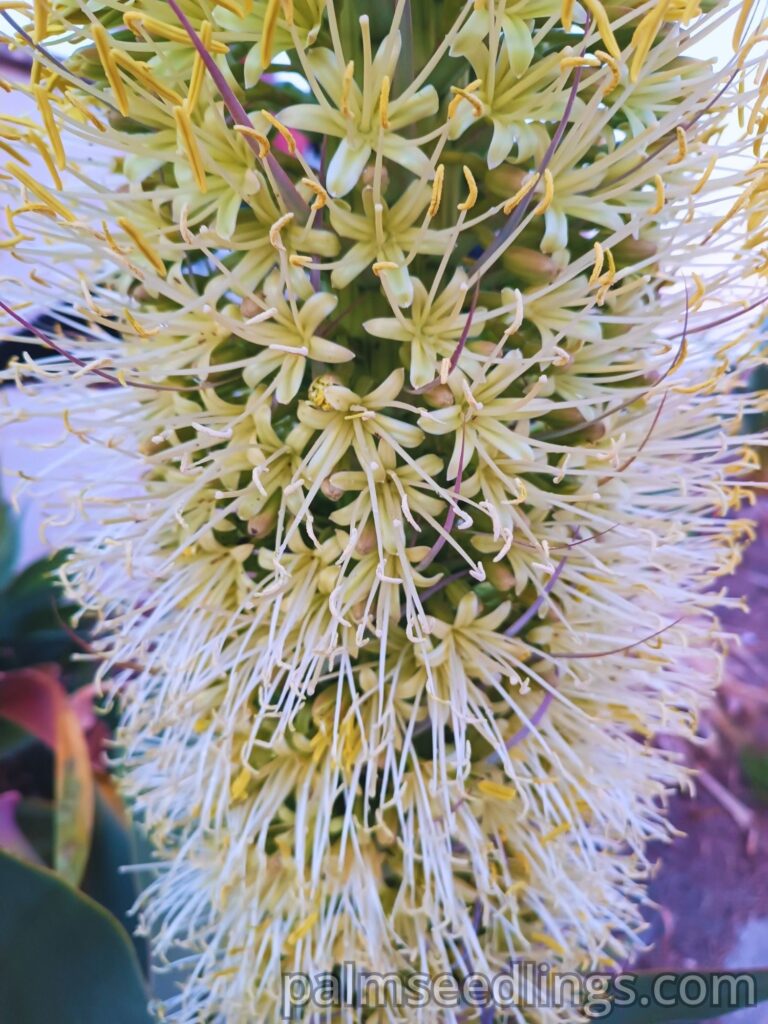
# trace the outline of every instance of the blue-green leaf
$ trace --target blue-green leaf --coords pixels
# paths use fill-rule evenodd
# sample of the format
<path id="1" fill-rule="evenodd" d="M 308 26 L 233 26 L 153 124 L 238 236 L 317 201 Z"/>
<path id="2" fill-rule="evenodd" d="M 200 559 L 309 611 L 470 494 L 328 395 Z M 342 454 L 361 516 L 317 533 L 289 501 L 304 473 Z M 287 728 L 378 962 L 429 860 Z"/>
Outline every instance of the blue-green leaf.
<path id="1" fill-rule="evenodd" d="M 147 998 L 138 961 L 129 937 L 114 919 L 91 899 L 73 889 L 48 870 L 27 864 L 0 852 L 0 891 L 4 895 L 0 920 L 0 1004 L 4 1020 L 27 1024 L 149 1024 L 151 1020 L 146 1007 Z"/>

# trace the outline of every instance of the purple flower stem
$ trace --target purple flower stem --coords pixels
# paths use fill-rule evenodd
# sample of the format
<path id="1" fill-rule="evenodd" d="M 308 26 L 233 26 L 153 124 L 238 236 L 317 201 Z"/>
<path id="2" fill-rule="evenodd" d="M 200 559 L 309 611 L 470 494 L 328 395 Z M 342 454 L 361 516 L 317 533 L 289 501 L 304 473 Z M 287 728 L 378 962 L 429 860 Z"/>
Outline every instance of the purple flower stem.
<path id="1" fill-rule="evenodd" d="M 229 112 L 236 124 L 252 129 L 253 125 L 245 110 L 214 60 L 205 47 L 202 40 L 189 21 L 176 0 L 166 0 L 187 33 L 216 85 Z M 273 154 L 269 154 L 266 159 L 288 209 L 294 213 L 305 213 L 309 208 Z M 246 134 L 245 140 L 258 158 L 259 148 L 256 140 Z"/>

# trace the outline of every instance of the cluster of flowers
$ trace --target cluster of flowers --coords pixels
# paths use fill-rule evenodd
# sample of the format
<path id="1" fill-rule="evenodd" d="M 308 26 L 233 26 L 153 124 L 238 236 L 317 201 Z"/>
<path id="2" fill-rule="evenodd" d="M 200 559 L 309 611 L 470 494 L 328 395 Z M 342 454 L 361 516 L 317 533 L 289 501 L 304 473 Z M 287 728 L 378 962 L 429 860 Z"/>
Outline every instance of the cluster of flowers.
<path id="1" fill-rule="evenodd" d="M 752 524 L 737 515 L 756 459 L 741 421 L 768 404 L 746 381 L 759 360 L 758 309 L 765 289 L 768 189 L 761 147 L 768 120 L 764 24 L 752 0 L 468 0 L 342 0 L 35 0 L 23 17 L 4 12 L 9 38 L 34 60 L 19 116 L 0 115 L 10 247 L 20 270 L 2 286 L 5 336 L 22 325 L 56 354 L 9 371 L 35 398 L 13 416 L 61 416 L 70 442 L 38 487 L 73 544 L 66 584 L 99 624 L 102 676 L 123 704 L 123 782 L 158 851 L 157 873 L 141 907 L 156 953 L 187 972 L 162 1012 L 177 1023 L 275 1021 L 283 971 L 324 972 L 347 960 L 385 972 L 496 972 L 521 955 L 571 968 L 622 961 L 636 946 L 648 841 L 668 836 L 664 798 L 686 773 L 652 736 L 690 733 L 716 679 L 722 638 L 714 609 L 731 599 L 711 581 L 733 569 Z M 59 330 L 42 333 L 29 308 L 55 308 Z M 733 54 L 720 68 L 710 59 L 727 33 Z M 445 1021 L 447 1011 L 425 1008 L 410 1018 Z M 551 1022 L 562 1011 L 541 1008 L 526 1018 Z"/>

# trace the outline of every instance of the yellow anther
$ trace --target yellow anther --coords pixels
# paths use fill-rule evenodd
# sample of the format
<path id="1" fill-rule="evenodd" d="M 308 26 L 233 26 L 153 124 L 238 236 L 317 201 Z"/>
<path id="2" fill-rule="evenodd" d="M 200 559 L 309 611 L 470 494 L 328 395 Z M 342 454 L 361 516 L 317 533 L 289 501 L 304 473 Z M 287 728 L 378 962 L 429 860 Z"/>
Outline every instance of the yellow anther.
<path id="1" fill-rule="evenodd" d="M 181 27 L 172 25 L 150 16 L 142 12 L 132 10 L 123 14 L 123 21 L 133 34 L 138 37 L 143 33 L 159 37 L 171 41 L 189 45 L 190 41 L 187 32 Z M 224 44 L 210 39 L 206 41 L 203 37 L 204 28 L 206 24 L 210 32 L 210 22 L 204 22 L 200 24 L 199 34 L 209 52 L 219 54 L 228 53 L 228 47 Z"/>
<path id="2" fill-rule="evenodd" d="M 280 0 L 268 0 L 264 18 L 260 47 L 261 67 L 266 69 L 271 63 L 273 55 L 275 38 L 280 7 Z"/>
<path id="3" fill-rule="evenodd" d="M 311 206 L 311 210 L 318 210 L 326 206 L 329 197 L 325 188 L 318 182 L 314 181 L 309 178 L 305 177 L 301 179 L 301 183 L 307 187 L 310 191 L 314 193 L 315 198 Z"/>
<path id="4" fill-rule="evenodd" d="M 48 24 L 49 6 L 47 0 L 34 0 L 34 9 L 33 38 L 34 42 L 39 43 L 45 38 L 48 28 Z"/>
<path id="5" fill-rule="evenodd" d="M 24 235 L 20 233 L 16 233 L 10 237 L 1 241 L 0 242 L 0 249 L 5 250 L 13 249 L 18 244 L 24 241 L 31 241 L 31 236 Z"/>
<path id="6" fill-rule="evenodd" d="M 561 20 L 563 27 L 566 31 L 570 31 L 572 26 L 573 16 L 574 0 L 563 0 L 561 11 Z"/>
<path id="7" fill-rule="evenodd" d="M 601 274 L 604 261 L 604 253 L 603 248 L 600 242 L 595 242 L 593 247 L 595 255 L 595 261 L 592 272 L 588 281 L 589 285 L 594 285 L 598 280 Z"/>
<path id="8" fill-rule="evenodd" d="M 188 111 L 184 105 L 174 107 L 173 111 L 177 129 L 177 136 L 180 144 L 186 152 L 197 186 L 201 193 L 207 193 L 207 179 L 201 153 L 195 137 L 192 122 Z"/>
<path id="9" fill-rule="evenodd" d="M 196 50 L 195 54 L 187 97 L 187 107 L 191 113 L 197 105 L 206 73 L 206 66 L 200 54 Z M 210 22 L 204 20 L 201 24 L 199 33 L 201 41 L 207 50 L 211 51 L 212 28 Z"/>
<path id="10" fill-rule="evenodd" d="M 101 225 L 104 238 L 112 251 L 117 255 L 122 256 L 125 252 L 115 241 L 107 225 L 106 221 L 102 220 Z"/>
<path id="11" fill-rule="evenodd" d="M 571 825 L 568 821 L 562 822 L 550 831 L 541 837 L 542 845 L 550 842 L 571 830 Z"/>
<path id="12" fill-rule="evenodd" d="M 129 310 L 125 309 L 124 312 L 125 319 L 138 336 L 145 338 L 149 338 L 158 334 L 161 328 L 157 327 L 149 329 L 143 327 L 137 320 Z"/>
<path id="13" fill-rule="evenodd" d="M 165 277 L 166 272 L 166 268 L 162 260 L 158 254 L 146 240 L 135 226 L 125 217 L 118 217 L 117 223 L 129 237 L 133 242 L 137 248 L 151 264 L 161 277 Z"/>
<path id="14" fill-rule="evenodd" d="M 245 9 L 233 0 L 217 0 L 217 5 L 222 7 L 241 19 L 243 19 L 246 15 Z"/>
<path id="15" fill-rule="evenodd" d="M 608 53 L 602 50 L 597 50 L 595 54 L 604 65 L 608 67 L 611 73 L 611 79 L 606 88 L 606 94 L 610 93 L 620 84 L 621 78 L 621 74 L 618 61 Z"/>
<path id="16" fill-rule="evenodd" d="M 637 81 L 641 70 L 665 18 L 669 4 L 669 0 L 658 0 L 655 6 L 639 22 L 633 34 L 631 44 L 634 49 L 632 60 L 630 66 L 630 79 L 633 83 Z"/>
<path id="17" fill-rule="evenodd" d="M 234 802 L 241 800 L 247 793 L 248 786 L 253 776 L 253 772 L 249 769 L 244 767 L 234 779 L 230 787 L 230 796 Z"/>
<path id="18" fill-rule="evenodd" d="M 538 942 L 546 946 L 559 956 L 565 956 L 565 951 L 561 945 L 545 933 L 536 931 L 531 933 L 530 938 L 534 941 Z"/>
<path id="19" fill-rule="evenodd" d="M 390 129 L 390 124 L 388 114 L 390 89 L 391 85 L 389 76 L 383 76 L 379 101 L 379 119 L 381 127 L 386 130 Z"/>
<path id="20" fill-rule="evenodd" d="M 695 310 L 699 308 L 706 294 L 706 287 L 700 275 L 693 270 L 692 275 L 696 288 L 690 300 L 690 306 L 691 310 Z"/>
<path id="21" fill-rule="evenodd" d="M 451 86 L 451 92 L 455 95 L 449 104 L 447 113 L 449 119 L 454 116 L 462 100 L 469 102 L 472 107 L 474 118 L 482 117 L 484 110 L 482 102 L 473 94 L 479 87 L 481 82 L 478 80 L 465 87 Z"/>
<path id="22" fill-rule="evenodd" d="M 95 114 L 82 104 L 70 91 L 67 95 L 67 101 L 81 116 L 84 120 L 88 120 L 99 132 L 107 132 L 107 127 L 104 122 L 99 119 Z"/>
<path id="23" fill-rule="evenodd" d="M 316 911 L 310 914 L 307 918 L 294 928 L 285 941 L 287 946 L 293 946 L 312 930 L 319 917 L 319 913 Z"/>
<path id="24" fill-rule="evenodd" d="M 478 198 L 478 188 L 473 173 L 467 165 L 463 165 L 462 169 L 468 190 L 468 194 L 467 199 L 457 205 L 458 211 L 468 211 L 472 209 L 476 203 Z"/>
<path id="25" fill-rule="evenodd" d="M 183 102 L 183 98 L 179 93 L 165 85 L 156 78 L 147 64 L 136 60 L 128 54 L 117 49 L 113 54 L 114 62 L 134 76 L 141 84 L 172 104 L 179 105 Z"/>
<path id="26" fill-rule="evenodd" d="M 616 275 L 616 269 L 615 260 L 611 249 L 605 250 L 605 255 L 608 265 L 608 269 L 605 276 L 609 281 L 609 283 L 612 283 Z"/>
<path id="27" fill-rule="evenodd" d="M 75 217 L 52 193 L 33 178 L 22 168 L 13 163 L 9 163 L 5 169 L 31 192 L 46 206 L 64 219 L 71 223 L 75 221 Z"/>
<path id="28" fill-rule="evenodd" d="M 716 166 L 717 162 L 716 158 L 712 157 L 707 166 L 704 172 L 696 184 L 691 193 L 693 195 L 697 195 L 705 187 Z"/>
<path id="29" fill-rule="evenodd" d="M 342 84 L 340 104 L 340 111 L 343 116 L 348 118 L 352 116 L 349 104 L 349 97 L 352 83 L 354 79 L 354 61 L 350 60 L 346 66 L 342 78 Z"/>
<path id="30" fill-rule="evenodd" d="M 313 261 L 312 257 L 308 255 L 292 254 L 288 257 L 288 261 L 291 266 L 302 269 L 310 266 Z"/>
<path id="31" fill-rule="evenodd" d="M 120 112 L 123 116 L 127 116 L 129 111 L 128 95 L 124 84 L 122 80 L 110 46 L 110 37 L 103 25 L 96 23 L 92 27 L 92 33 L 98 56 Z"/>
<path id="32" fill-rule="evenodd" d="M 398 264 L 392 261 L 382 260 L 384 261 L 378 261 L 373 263 L 371 268 L 374 274 L 378 277 L 386 270 L 395 270 L 399 269 Z"/>
<path id="33" fill-rule="evenodd" d="M 253 139 L 258 143 L 259 149 L 258 155 L 261 159 L 265 159 L 270 154 L 270 143 L 266 136 L 259 132 L 251 126 L 239 125 L 235 125 L 233 129 L 242 135 Z"/>
<path id="34" fill-rule="evenodd" d="M 492 780 L 481 780 L 477 786 L 478 791 L 484 795 L 495 799 L 507 802 L 514 800 L 517 796 L 517 791 L 511 786 L 496 782 Z"/>
<path id="35" fill-rule="evenodd" d="M 564 56 L 560 61 L 560 71 L 564 72 L 571 69 L 579 67 L 585 68 L 594 67 L 599 67 L 601 62 L 595 55 L 587 54 L 583 55 Z"/>
<path id="36" fill-rule="evenodd" d="M 41 137 L 35 132 L 29 132 L 28 141 L 33 144 L 39 153 L 50 173 L 56 189 L 60 191 L 62 187 L 62 182 L 55 162 L 52 156 L 49 148 Z"/>
<path id="37" fill-rule="evenodd" d="M 549 207 L 554 197 L 554 179 L 550 170 L 546 169 L 543 174 L 544 186 L 544 195 L 533 211 L 534 216 L 544 213 Z"/>
<path id="38" fill-rule="evenodd" d="M 682 162 L 688 152 L 687 139 L 684 129 L 680 126 L 676 126 L 676 138 L 678 151 L 670 161 L 672 165 Z"/>
<path id="39" fill-rule="evenodd" d="M 503 204 L 502 211 L 504 215 L 509 215 L 535 187 L 539 179 L 538 174 L 533 174 L 528 178 L 517 192 L 508 200 Z"/>
<path id="40" fill-rule="evenodd" d="M 612 30 L 609 18 L 600 0 L 583 0 L 584 5 L 593 17 L 598 31 L 602 39 L 609 54 L 618 60 L 620 58 L 621 52 Z"/>
<path id="41" fill-rule="evenodd" d="M 428 209 L 428 216 L 431 220 L 438 212 L 442 196 L 445 168 L 443 164 L 439 164 L 436 169 L 432 185 L 431 197 Z"/>
<path id="42" fill-rule="evenodd" d="M 754 6 L 755 0 L 743 0 L 734 30 L 732 41 L 734 52 L 738 52 L 740 46 L 743 33 Z"/>
<path id="43" fill-rule="evenodd" d="M 57 167 L 63 170 L 66 164 L 66 158 L 60 135 L 52 111 L 49 92 L 38 84 L 33 87 L 33 92 L 51 144 Z"/>
<path id="44" fill-rule="evenodd" d="M 276 248 L 281 250 L 285 249 L 281 236 L 282 229 L 288 225 L 294 218 L 293 212 L 287 212 L 275 221 L 270 228 L 269 233 L 269 239 L 271 244 Z"/>
<path id="45" fill-rule="evenodd" d="M 294 26 L 294 7 L 293 0 L 282 0 L 282 6 L 284 19 L 289 26 Z M 246 0 L 250 4 L 253 0 Z"/>
<path id="46" fill-rule="evenodd" d="M 665 190 L 664 183 L 660 175 L 656 174 L 654 177 L 653 181 L 656 192 L 656 200 L 653 206 L 649 209 L 648 213 L 651 215 L 656 215 L 663 209 L 665 202 Z"/>
<path id="47" fill-rule="evenodd" d="M 263 108 L 261 114 L 268 122 L 280 135 L 286 143 L 290 155 L 295 155 L 297 148 L 296 140 L 289 129 L 282 124 L 273 114 Z"/>
<path id="48" fill-rule="evenodd" d="M 673 363 L 670 368 L 668 375 L 670 376 L 676 372 L 685 361 L 688 351 L 688 343 L 687 338 L 683 338 L 678 352 Z"/>

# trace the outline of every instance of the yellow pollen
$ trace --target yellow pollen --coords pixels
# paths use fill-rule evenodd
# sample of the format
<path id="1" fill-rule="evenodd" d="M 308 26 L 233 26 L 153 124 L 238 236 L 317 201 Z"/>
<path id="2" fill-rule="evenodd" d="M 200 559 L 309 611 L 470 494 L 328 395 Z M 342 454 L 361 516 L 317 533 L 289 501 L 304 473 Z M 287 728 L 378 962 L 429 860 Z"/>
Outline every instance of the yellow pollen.
<path id="1" fill-rule="evenodd" d="M 318 210 L 324 207 L 328 201 L 328 194 L 324 187 L 318 182 L 316 182 L 309 178 L 305 177 L 300 181 L 315 194 L 315 199 L 311 206 L 311 210 Z"/>
<path id="2" fill-rule="evenodd" d="M 546 169 L 543 176 L 544 182 L 544 195 L 539 203 L 532 212 L 534 216 L 544 213 L 549 207 L 554 197 L 554 179 L 550 170 Z"/>
<path id="3" fill-rule="evenodd" d="M 308 255 L 292 254 L 288 257 L 288 261 L 291 266 L 299 268 L 305 268 L 311 265 L 313 261 L 311 256 Z"/>
<path id="4" fill-rule="evenodd" d="M 235 131 L 243 135 L 254 139 L 259 144 L 259 158 L 264 159 L 270 154 L 270 143 L 266 136 L 265 136 L 252 127 L 238 124 L 234 126 Z"/>
<path id="5" fill-rule="evenodd" d="M 128 96 L 115 61 L 110 45 L 110 36 L 102 24 L 94 24 L 91 29 L 98 56 L 116 101 L 118 108 L 123 116 L 127 116 L 129 111 Z"/>
<path id="6" fill-rule="evenodd" d="M 574 0 L 563 0 L 561 11 L 561 20 L 563 27 L 566 31 L 570 31 L 572 26 L 574 2 Z"/>
<path id="7" fill-rule="evenodd" d="M 610 20 L 600 0 L 583 0 L 584 5 L 594 18 L 598 31 L 602 39 L 609 54 L 618 60 L 621 55 L 621 51 L 616 40 L 611 27 Z"/>
<path id="8" fill-rule="evenodd" d="M 285 941 L 287 945 L 292 946 L 294 945 L 309 933 L 319 918 L 319 913 L 315 910 L 289 934 Z"/>
<path id="9" fill-rule="evenodd" d="M 385 75 L 382 80 L 381 90 L 379 102 L 379 118 L 381 127 L 387 131 L 390 127 L 388 113 L 390 89 L 391 85 L 389 76 Z"/>
<path id="10" fill-rule="evenodd" d="M 125 217 L 119 217 L 116 222 L 131 239 L 139 250 L 153 266 L 160 276 L 165 277 L 166 271 L 165 265 L 160 257 L 154 249 L 149 244 L 133 224 Z"/>
<path id="11" fill-rule="evenodd" d="M 509 215 L 535 187 L 539 179 L 537 174 L 533 174 L 511 198 L 504 203 L 502 209 L 503 215 Z"/>
<path id="12" fill-rule="evenodd" d="M 349 96 L 354 75 L 354 61 L 350 60 L 347 64 L 343 73 L 340 106 L 340 111 L 343 117 L 351 118 L 351 111 L 349 107 Z"/>
<path id="13" fill-rule="evenodd" d="M 661 212 L 665 203 L 665 190 L 664 183 L 660 175 L 656 174 L 653 180 L 656 192 L 656 200 L 652 207 L 648 211 L 650 215 L 655 215 Z"/>
<path id="14" fill-rule="evenodd" d="M 46 206 L 63 218 L 71 223 L 75 221 L 74 215 L 48 190 L 32 178 L 29 174 L 16 164 L 10 163 L 6 166 L 6 170 L 25 186 Z"/>
<path id="15" fill-rule="evenodd" d="M 481 780 L 478 784 L 477 788 L 483 795 L 489 797 L 507 802 L 514 800 L 517 796 L 517 791 L 511 786 L 496 782 L 492 780 Z"/>
<path id="16" fill-rule="evenodd" d="M 268 0 L 264 18 L 260 48 L 261 64 L 262 68 L 267 68 L 271 63 L 273 55 L 277 23 L 280 7 L 280 0 Z"/>
<path id="17" fill-rule="evenodd" d="M 437 166 L 432 184 L 431 198 L 428 210 L 428 216 L 431 220 L 438 212 L 442 196 L 445 168 L 443 164 Z"/>
<path id="18" fill-rule="evenodd" d="M 594 285 L 599 278 L 602 270 L 604 259 L 604 253 L 603 248 L 600 242 L 595 242 L 593 247 L 595 255 L 595 261 L 593 269 L 588 282 L 590 285 Z"/>
<path id="19" fill-rule="evenodd" d="M 201 153 L 194 134 L 192 123 L 189 113 L 184 105 L 174 107 L 173 113 L 176 123 L 178 140 L 188 156 L 189 161 L 197 186 L 201 193 L 207 193 L 207 179 Z"/>
<path id="20" fill-rule="evenodd" d="M 295 155 L 297 149 L 296 140 L 290 131 L 275 116 L 263 108 L 261 113 L 271 126 L 278 132 L 285 142 L 288 148 L 290 155 Z"/>
<path id="21" fill-rule="evenodd" d="M 478 196 L 478 189 L 475 178 L 470 169 L 467 165 L 463 165 L 462 169 L 468 190 L 468 194 L 467 199 L 457 205 L 457 210 L 465 212 L 470 210 L 475 206 Z"/>

